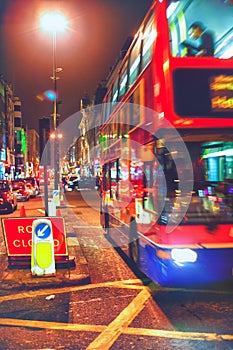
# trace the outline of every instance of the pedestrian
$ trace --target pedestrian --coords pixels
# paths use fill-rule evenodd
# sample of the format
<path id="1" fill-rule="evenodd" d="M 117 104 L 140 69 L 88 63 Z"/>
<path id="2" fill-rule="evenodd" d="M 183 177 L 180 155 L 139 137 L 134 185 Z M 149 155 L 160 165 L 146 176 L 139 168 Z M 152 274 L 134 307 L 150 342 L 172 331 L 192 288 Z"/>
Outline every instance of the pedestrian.
<path id="1" fill-rule="evenodd" d="M 98 174 L 96 177 L 96 187 L 99 191 L 100 187 L 100 177 Z"/>
<path id="2" fill-rule="evenodd" d="M 181 43 L 181 45 L 186 47 L 188 51 L 187 56 L 214 56 L 214 37 L 212 33 L 206 29 L 202 23 L 200 22 L 194 22 L 189 28 L 188 35 L 189 33 L 190 38 L 195 40 L 199 40 L 200 44 L 197 46 L 193 45 L 190 41 L 186 40 L 185 41 Z"/>
<path id="3" fill-rule="evenodd" d="M 63 190 L 65 194 L 66 191 L 67 180 L 66 176 L 63 176 L 62 178 Z"/>

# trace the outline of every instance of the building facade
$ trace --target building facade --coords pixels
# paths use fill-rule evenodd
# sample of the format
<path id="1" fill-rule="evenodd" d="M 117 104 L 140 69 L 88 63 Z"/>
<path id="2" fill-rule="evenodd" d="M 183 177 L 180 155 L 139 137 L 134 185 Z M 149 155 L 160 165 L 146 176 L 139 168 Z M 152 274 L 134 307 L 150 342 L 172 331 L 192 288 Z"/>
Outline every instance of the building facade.
<path id="1" fill-rule="evenodd" d="M 49 141 L 50 135 L 50 119 L 45 117 L 39 119 L 39 136 L 40 134 L 39 143 L 39 154 L 40 160 L 42 159 L 44 150 L 46 146 L 46 150 L 49 148 L 47 142 Z M 49 156 L 49 149 L 47 153 L 48 158 Z M 47 163 L 49 163 L 49 161 L 51 160 L 47 159 Z"/>
<path id="2" fill-rule="evenodd" d="M 39 149 L 39 135 L 35 129 L 28 129 L 26 133 L 27 137 L 27 150 L 26 169 L 26 176 L 37 176 L 39 169 L 40 160 Z"/>

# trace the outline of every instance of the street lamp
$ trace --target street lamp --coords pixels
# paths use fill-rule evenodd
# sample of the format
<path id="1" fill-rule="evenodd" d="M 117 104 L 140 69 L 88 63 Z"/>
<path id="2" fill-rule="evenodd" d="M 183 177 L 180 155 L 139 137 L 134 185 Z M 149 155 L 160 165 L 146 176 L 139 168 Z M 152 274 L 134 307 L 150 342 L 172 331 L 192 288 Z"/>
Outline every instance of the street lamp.
<path id="1" fill-rule="evenodd" d="M 54 147 L 54 171 L 58 171 L 57 172 L 58 177 L 60 173 L 60 150 L 59 148 L 61 139 L 63 138 L 63 135 L 57 128 L 56 131 L 50 134 L 50 139 L 54 140 L 53 141 Z M 56 172 L 54 175 L 54 182 L 56 178 Z M 57 182 L 58 184 L 58 180 L 57 178 Z M 56 186 L 55 189 L 56 191 Z"/>
<path id="2" fill-rule="evenodd" d="M 56 139 L 54 138 L 61 139 L 63 138 L 63 134 L 61 133 L 56 133 L 58 134 L 53 133 L 50 135 L 51 139 Z"/>
<path id="3" fill-rule="evenodd" d="M 58 115 L 57 110 L 58 103 L 57 102 L 57 81 L 60 77 L 57 77 L 57 73 L 61 72 L 63 68 L 57 67 L 56 60 L 56 40 L 57 32 L 63 32 L 67 27 L 68 23 L 66 19 L 62 13 L 56 11 L 54 12 L 46 12 L 41 16 L 40 21 L 41 28 L 44 30 L 52 33 L 52 37 L 53 59 L 53 70 L 51 79 L 53 80 L 53 86 L 54 94 L 52 99 L 53 103 L 53 122 L 54 134 L 56 134 L 57 124 L 57 119 Z M 54 141 L 54 190 L 58 190 L 59 180 L 59 159 L 57 159 L 58 155 L 57 148 L 57 139 L 55 136 Z"/>

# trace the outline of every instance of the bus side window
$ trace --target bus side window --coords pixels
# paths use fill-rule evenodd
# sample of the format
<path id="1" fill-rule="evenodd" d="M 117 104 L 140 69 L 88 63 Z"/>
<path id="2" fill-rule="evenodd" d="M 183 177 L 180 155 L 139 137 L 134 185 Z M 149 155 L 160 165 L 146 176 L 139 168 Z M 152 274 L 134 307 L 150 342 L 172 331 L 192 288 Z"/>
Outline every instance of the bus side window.
<path id="1" fill-rule="evenodd" d="M 118 162 L 117 160 L 110 163 L 110 169 L 109 167 L 110 173 L 110 197 L 114 199 L 117 199 L 118 195 Z"/>
<path id="2" fill-rule="evenodd" d="M 152 194 L 153 180 L 153 161 L 149 161 L 151 162 L 146 162 L 144 163 L 143 182 L 144 193 L 143 196 L 143 206 L 145 209 L 154 210 Z"/>
<path id="3" fill-rule="evenodd" d="M 120 159 L 117 159 L 117 171 L 116 186 L 116 199 L 119 199 L 119 183 L 121 179 L 121 172 L 120 163 Z"/>

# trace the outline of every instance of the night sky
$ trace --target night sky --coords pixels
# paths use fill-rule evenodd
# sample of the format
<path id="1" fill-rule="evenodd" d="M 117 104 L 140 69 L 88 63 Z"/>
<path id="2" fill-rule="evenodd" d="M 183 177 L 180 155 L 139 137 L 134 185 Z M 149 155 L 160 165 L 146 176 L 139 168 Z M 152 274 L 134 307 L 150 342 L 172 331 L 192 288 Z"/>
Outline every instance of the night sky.
<path id="1" fill-rule="evenodd" d="M 25 127 L 38 129 L 38 118 L 49 117 L 53 110 L 52 102 L 38 100 L 37 96 L 52 88 L 53 84 L 50 78 L 52 74 L 52 34 L 44 32 L 39 26 L 40 14 L 46 10 L 56 9 L 62 11 L 69 23 L 69 28 L 63 33 L 58 33 L 56 51 L 57 67 L 62 67 L 63 71 L 58 82 L 59 99 L 63 102 L 59 106 L 60 122 L 64 121 L 68 117 L 78 111 L 80 99 L 86 93 L 93 95 L 99 83 L 106 78 L 110 70 L 119 55 L 120 51 L 128 36 L 134 35 L 151 4 L 153 0 L 0 0 L 0 71 L 7 82 L 12 82 L 14 87 L 15 95 L 19 97 L 22 102 L 23 123 Z"/>

